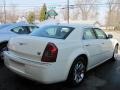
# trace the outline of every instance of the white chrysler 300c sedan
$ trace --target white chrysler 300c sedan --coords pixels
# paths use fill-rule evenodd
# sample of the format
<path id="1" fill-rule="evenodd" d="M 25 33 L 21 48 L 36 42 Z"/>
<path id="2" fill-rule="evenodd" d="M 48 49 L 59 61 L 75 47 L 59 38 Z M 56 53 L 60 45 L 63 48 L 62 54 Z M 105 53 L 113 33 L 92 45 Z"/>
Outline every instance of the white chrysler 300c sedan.
<path id="1" fill-rule="evenodd" d="M 78 85 L 83 81 L 85 74 L 85 72 L 104 62 L 109 59 L 114 60 L 116 59 L 116 56 L 118 52 L 118 42 L 114 39 L 112 39 L 112 35 L 107 35 L 99 28 L 95 27 L 91 25 L 74 25 L 70 24 L 66 25 L 58 24 L 56 25 L 50 25 L 44 26 L 38 29 L 39 30 L 35 30 L 28 36 L 22 36 L 14 38 L 13 38 L 9 41 L 8 46 L 9 50 L 4 52 L 4 62 L 7 67 L 14 72 L 20 75 L 28 78 L 34 80 L 38 81 L 45 84 L 55 83 L 57 82 L 66 81 L 70 82 L 70 84 L 74 85 Z"/>

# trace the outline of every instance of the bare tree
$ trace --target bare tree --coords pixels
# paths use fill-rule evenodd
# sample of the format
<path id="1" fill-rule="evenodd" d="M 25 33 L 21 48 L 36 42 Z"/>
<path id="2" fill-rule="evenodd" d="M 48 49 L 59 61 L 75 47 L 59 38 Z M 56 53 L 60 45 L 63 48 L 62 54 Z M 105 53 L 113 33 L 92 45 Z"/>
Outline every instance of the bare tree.
<path id="1" fill-rule="evenodd" d="M 118 0 L 107 0 L 108 7 L 108 11 L 106 21 L 106 25 L 109 26 L 114 26 L 116 30 L 117 29 L 120 29 L 119 26 L 120 28 L 120 17 L 119 19 L 120 15 L 120 1 Z"/>
<path id="2" fill-rule="evenodd" d="M 116 0 L 109 0 L 107 1 L 108 5 L 108 11 L 107 15 L 108 13 L 107 18 L 107 25 L 109 26 L 113 25 L 113 17 L 115 20 L 115 15 L 114 17 L 115 13 L 114 14 L 116 6 L 115 4 L 112 4 L 116 2 Z"/>
<path id="3" fill-rule="evenodd" d="M 77 8 L 75 9 L 73 9 L 70 15 L 71 15 L 71 19 L 73 20 L 77 20 L 79 16 L 79 13 Z"/>
<path id="4" fill-rule="evenodd" d="M 86 20 L 90 18 L 92 16 L 96 15 L 96 11 L 97 7 L 98 6 L 94 5 L 98 0 L 76 0 L 76 5 L 79 9 L 79 14 L 81 14 L 82 18 L 82 20 Z"/>
<path id="5" fill-rule="evenodd" d="M 67 8 L 63 8 L 62 7 L 61 12 L 63 16 L 63 19 L 66 20 L 67 20 L 68 15 L 67 17 L 68 13 L 67 15 Z"/>
<path id="6" fill-rule="evenodd" d="M 3 14 L 3 11 L 1 6 L 0 9 L 0 23 L 3 23 L 4 19 L 3 16 L 4 18 Z"/>
<path id="7" fill-rule="evenodd" d="M 16 22 L 16 21 L 18 17 L 17 12 L 16 5 L 12 4 L 11 4 L 10 8 L 6 8 L 5 12 L 6 16 L 6 23 L 11 22 Z M 4 17 L 4 14 L 1 16 Z M 5 23 L 5 20 L 4 21 Z"/>
<path id="8" fill-rule="evenodd" d="M 16 5 L 15 4 L 11 4 L 11 7 L 9 11 L 8 11 L 10 15 L 11 16 L 7 18 L 10 20 L 8 21 L 15 22 L 16 22 L 17 18 L 18 18 L 17 13 Z M 6 15 L 8 16 L 8 14 Z"/>

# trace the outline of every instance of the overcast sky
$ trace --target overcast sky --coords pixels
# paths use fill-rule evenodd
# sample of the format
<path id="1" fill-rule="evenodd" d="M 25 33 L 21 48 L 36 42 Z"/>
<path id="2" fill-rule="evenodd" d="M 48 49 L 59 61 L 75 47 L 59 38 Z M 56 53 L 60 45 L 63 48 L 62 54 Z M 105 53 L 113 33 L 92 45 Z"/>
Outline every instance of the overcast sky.
<path id="1" fill-rule="evenodd" d="M 66 0 L 5 0 L 7 2 L 5 3 L 10 4 L 23 5 L 42 5 L 44 3 L 53 5 L 60 4 L 64 4 L 68 1 Z M 0 0 L 0 4 L 4 4 L 3 3 L 4 0 L 1 0 Z M 74 0 L 70 0 L 70 3 L 73 3 Z"/>

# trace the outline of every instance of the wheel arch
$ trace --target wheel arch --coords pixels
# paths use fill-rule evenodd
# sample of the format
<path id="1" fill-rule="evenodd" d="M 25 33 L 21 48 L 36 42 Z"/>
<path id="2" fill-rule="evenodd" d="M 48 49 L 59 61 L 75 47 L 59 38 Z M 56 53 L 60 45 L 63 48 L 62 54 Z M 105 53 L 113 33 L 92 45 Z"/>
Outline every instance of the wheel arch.
<path id="1" fill-rule="evenodd" d="M 119 43 L 115 43 L 117 44 L 113 47 L 115 48 L 117 46 L 119 51 L 120 48 Z"/>
<path id="2" fill-rule="evenodd" d="M 86 54 L 82 54 L 77 57 L 78 58 L 83 57 L 84 58 L 83 63 L 84 63 L 87 69 L 88 61 L 88 56 Z"/>
<path id="3" fill-rule="evenodd" d="M 119 42 L 118 44 L 117 42 L 115 46 L 119 46 Z"/>
<path id="4" fill-rule="evenodd" d="M 119 50 L 120 49 L 119 44 L 117 41 L 114 45 L 113 50 L 114 52 L 114 50 L 117 45 Z"/>
<path id="5" fill-rule="evenodd" d="M 87 71 L 88 61 L 88 55 L 86 54 L 81 54 L 77 55 L 74 59 L 75 60 L 71 60 L 73 61 L 69 64 L 68 74 L 67 75 L 67 79 L 68 79 L 70 72 L 71 69 L 74 62 L 76 61 L 81 57 L 85 58 L 84 59 L 83 63 L 85 64 L 86 68 Z"/>
<path id="6" fill-rule="evenodd" d="M 118 47 L 120 43 L 116 40 L 114 38 L 112 41 L 114 44 L 113 43 L 115 49 L 116 44 Z"/>
<path id="7" fill-rule="evenodd" d="M 3 45 L 7 44 L 6 45 L 9 43 L 8 42 L 7 40 L 0 42 L 0 46 Z"/>

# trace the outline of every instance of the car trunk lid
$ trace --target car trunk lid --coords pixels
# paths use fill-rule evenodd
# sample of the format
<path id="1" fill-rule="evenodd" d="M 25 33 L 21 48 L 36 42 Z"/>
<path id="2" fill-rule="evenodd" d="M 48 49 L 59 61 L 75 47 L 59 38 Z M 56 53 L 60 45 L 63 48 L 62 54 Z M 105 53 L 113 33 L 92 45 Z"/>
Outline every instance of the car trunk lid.
<path id="1" fill-rule="evenodd" d="M 12 38 L 10 41 L 8 46 L 10 51 L 16 55 L 17 56 L 28 59 L 39 61 L 41 61 L 42 56 L 46 47 L 48 43 L 49 42 L 52 40 L 44 38 L 32 36 L 21 36 L 23 37 Z"/>

